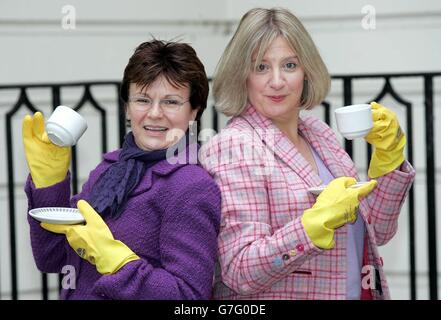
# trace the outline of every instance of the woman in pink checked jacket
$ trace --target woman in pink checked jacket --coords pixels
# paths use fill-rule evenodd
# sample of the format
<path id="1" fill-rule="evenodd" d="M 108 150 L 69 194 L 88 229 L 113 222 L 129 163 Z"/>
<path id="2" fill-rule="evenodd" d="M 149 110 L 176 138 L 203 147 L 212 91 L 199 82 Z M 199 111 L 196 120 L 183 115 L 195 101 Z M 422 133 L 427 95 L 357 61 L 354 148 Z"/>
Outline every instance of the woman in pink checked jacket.
<path id="1" fill-rule="evenodd" d="M 396 232 L 399 213 L 416 172 L 404 158 L 406 139 L 393 112 L 375 102 L 371 103 L 374 123 L 373 129 L 364 138 L 374 149 L 368 172 L 369 182 L 358 188 L 348 188 L 359 180 L 354 164 L 339 142 L 333 131 L 323 122 L 312 116 L 299 116 L 300 109 L 309 109 L 321 103 L 329 90 L 330 76 L 313 42 L 301 23 L 294 15 L 285 9 L 253 9 L 245 14 L 219 62 L 213 85 L 215 101 L 220 111 L 232 118 L 224 129 L 203 146 L 200 155 L 201 163 L 214 177 L 222 192 L 222 216 L 219 240 L 219 254 L 213 295 L 214 299 L 390 299 L 389 292 L 377 246 L 386 244 Z M 319 196 L 312 194 L 307 188 L 328 185 Z"/>

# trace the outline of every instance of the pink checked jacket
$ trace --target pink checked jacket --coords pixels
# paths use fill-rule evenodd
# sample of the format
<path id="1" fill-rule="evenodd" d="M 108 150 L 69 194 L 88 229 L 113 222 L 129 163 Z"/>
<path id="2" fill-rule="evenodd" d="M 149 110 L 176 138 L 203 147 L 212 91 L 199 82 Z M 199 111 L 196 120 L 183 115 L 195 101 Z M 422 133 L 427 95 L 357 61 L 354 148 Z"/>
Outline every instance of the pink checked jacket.
<path id="1" fill-rule="evenodd" d="M 322 181 L 286 136 L 268 119 L 259 114 L 252 106 L 248 106 L 243 114 L 230 120 L 227 126 L 202 147 L 199 155 L 201 163 L 211 174 L 219 186 L 222 194 L 222 208 L 221 229 L 219 237 L 219 253 L 213 295 L 213 299 L 346 299 L 346 261 L 347 226 L 343 226 L 335 231 L 335 247 L 330 250 L 323 250 L 313 245 L 304 230 L 300 219 L 304 210 L 312 207 L 317 198 L 307 188 L 321 185 Z M 399 213 L 416 172 L 406 160 L 398 169 L 377 179 L 379 185 L 360 203 L 359 211 L 366 225 L 365 251 L 366 263 L 363 268 L 367 278 L 362 278 L 373 299 L 390 299 L 389 292 L 377 246 L 386 244 L 396 233 Z M 334 177 L 347 176 L 358 178 L 354 164 L 337 139 L 333 131 L 323 122 L 313 116 L 299 119 L 298 130 L 317 152 Z"/>

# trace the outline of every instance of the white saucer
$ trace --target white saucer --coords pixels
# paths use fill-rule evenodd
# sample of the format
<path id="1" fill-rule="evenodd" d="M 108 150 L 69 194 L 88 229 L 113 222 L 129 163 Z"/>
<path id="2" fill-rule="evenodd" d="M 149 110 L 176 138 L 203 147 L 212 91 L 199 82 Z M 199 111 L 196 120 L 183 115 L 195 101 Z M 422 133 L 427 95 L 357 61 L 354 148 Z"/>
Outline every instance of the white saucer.
<path id="1" fill-rule="evenodd" d="M 322 186 L 308 188 L 308 191 L 316 195 L 319 195 L 326 187 L 326 185 L 322 185 Z M 361 181 L 363 182 L 359 182 L 349 187 L 352 188 L 356 188 L 364 185 L 370 181 Z"/>
<path id="2" fill-rule="evenodd" d="M 78 209 L 73 208 L 59 207 L 47 207 L 45 208 L 39 208 L 33 209 L 29 211 L 29 215 L 41 222 L 53 224 L 79 224 L 85 222 L 84 218 Z"/>

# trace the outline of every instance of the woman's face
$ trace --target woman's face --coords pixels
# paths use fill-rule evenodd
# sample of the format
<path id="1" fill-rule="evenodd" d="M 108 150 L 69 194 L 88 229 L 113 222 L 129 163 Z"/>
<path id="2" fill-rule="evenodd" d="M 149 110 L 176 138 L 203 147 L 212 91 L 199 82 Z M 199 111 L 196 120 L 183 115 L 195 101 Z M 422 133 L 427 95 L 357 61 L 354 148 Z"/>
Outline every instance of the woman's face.
<path id="1" fill-rule="evenodd" d="M 303 68 L 299 64 L 299 60 L 296 53 L 283 37 L 277 37 L 270 45 L 266 51 L 261 62 L 255 70 L 251 70 L 248 76 L 247 83 L 248 100 L 257 110 L 261 114 L 270 119 L 277 125 L 284 125 L 288 124 L 294 120 L 297 121 L 305 76 Z M 255 52 L 253 56 L 252 66 L 254 67 L 255 61 L 257 55 Z"/>
<path id="2" fill-rule="evenodd" d="M 165 149 L 175 144 L 185 133 L 189 126 L 189 122 L 195 120 L 198 109 L 192 109 L 189 101 L 190 95 L 190 88 L 186 85 L 177 89 L 169 83 L 163 76 L 160 76 L 148 87 L 143 90 L 141 86 L 131 82 L 129 89 L 129 102 L 127 108 L 127 117 L 131 122 L 131 127 L 136 145 L 141 149 L 148 151 Z"/>

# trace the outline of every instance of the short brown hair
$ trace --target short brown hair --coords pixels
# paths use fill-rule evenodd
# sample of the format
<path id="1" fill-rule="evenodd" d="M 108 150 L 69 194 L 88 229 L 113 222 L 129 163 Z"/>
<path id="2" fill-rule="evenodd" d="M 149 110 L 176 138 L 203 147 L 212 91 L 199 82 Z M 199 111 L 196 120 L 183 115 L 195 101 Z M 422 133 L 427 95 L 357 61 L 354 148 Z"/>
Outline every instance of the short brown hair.
<path id="1" fill-rule="evenodd" d="M 190 89 L 190 102 L 192 109 L 199 109 L 195 120 L 199 120 L 207 105 L 207 101 L 209 90 L 209 86 L 204 67 L 193 48 L 186 43 L 170 42 L 154 39 L 154 40 L 142 43 L 136 48 L 125 69 L 120 92 L 121 99 L 126 103 L 128 102 L 129 90 L 130 83 L 134 83 L 142 87 L 147 87 L 153 83 L 159 76 L 164 76 L 169 83 L 176 87 L 181 87 L 188 85 Z"/>
<path id="2" fill-rule="evenodd" d="M 252 67 L 252 56 L 254 52 L 258 53 L 255 65 L 260 62 L 265 51 L 276 37 L 281 36 L 287 41 L 296 52 L 300 63 L 304 70 L 306 79 L 302 96 L 301 106 L 306 109 L 310 109 L 322 102 L 328 93 L 330 85 L 330 77 L 327 69 L 311 37 L 298 18 L 285 8 L 274 8 L 270 9 L 256 8 L 247 12 L 242 18 L 234 35 L 228 44 L 218 64 L 213 82 L 213 94 L 216 106 L 218 110 L 228 116 L 237 116 L 244 111 L 248 102 L 247 96 L 246 80 Z"/>

